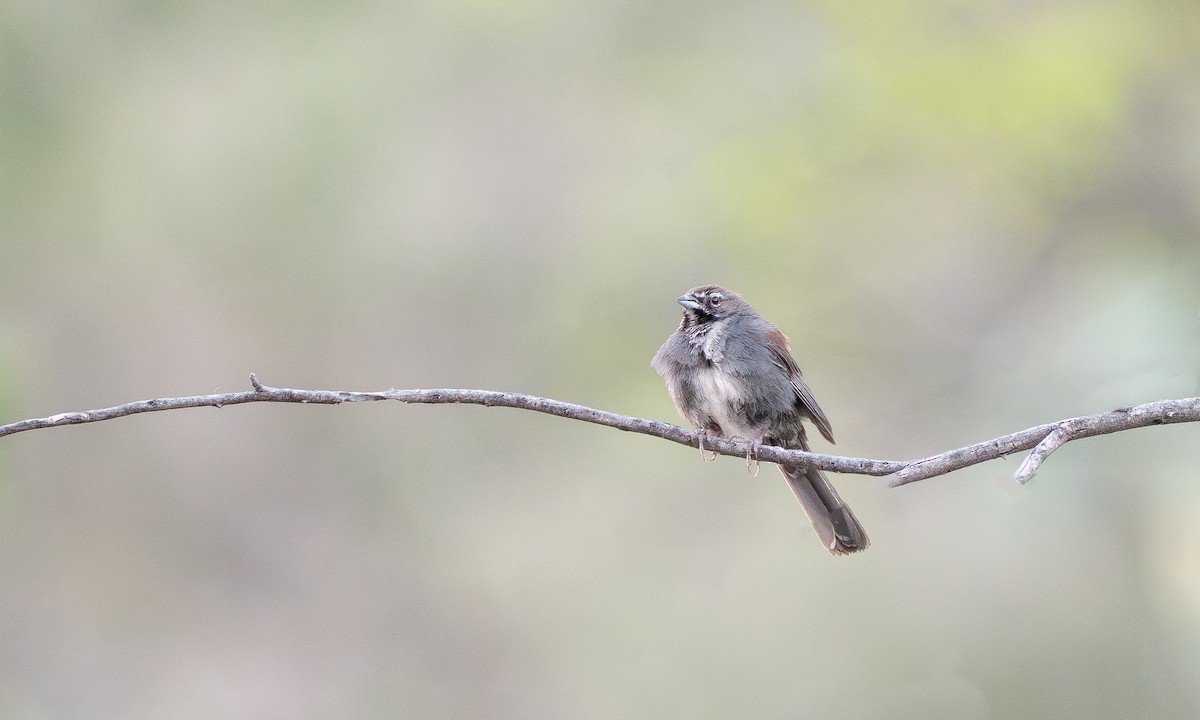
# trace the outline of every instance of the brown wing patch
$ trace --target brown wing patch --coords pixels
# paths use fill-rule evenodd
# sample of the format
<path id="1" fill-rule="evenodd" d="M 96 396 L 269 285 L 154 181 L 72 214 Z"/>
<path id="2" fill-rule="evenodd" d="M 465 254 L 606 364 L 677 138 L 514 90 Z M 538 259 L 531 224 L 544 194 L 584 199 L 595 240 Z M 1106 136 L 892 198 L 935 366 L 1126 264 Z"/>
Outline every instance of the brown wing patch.
<path id="1" fill-rule="evenodd" d="M 802 376 L 801 370 L 790 352 L 788 339 L 779 329 L 773 329 L 767 333 L 767 337 L 774 359 L 777 365 L 788 372 L 790 381 L 797 397 L 823 437 L 832 444 L 835 444 L 830 423 L 809 389 Z"/>
<path id="2" fill-rule="evenodd" d="M 790 375 L 799 373 L 800 371 L 796 362 L 790 353 L 790 347 L 788 338 L 780 331 L 774 328 L 768 332 L 767 337 L 777 365 L 786 370 Z"/>

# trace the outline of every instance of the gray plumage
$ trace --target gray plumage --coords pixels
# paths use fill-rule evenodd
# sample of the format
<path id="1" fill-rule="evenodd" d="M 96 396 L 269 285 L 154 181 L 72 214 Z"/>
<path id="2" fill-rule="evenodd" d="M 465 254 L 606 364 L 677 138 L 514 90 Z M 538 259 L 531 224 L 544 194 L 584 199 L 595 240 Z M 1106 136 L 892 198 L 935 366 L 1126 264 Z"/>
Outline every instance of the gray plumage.
<path id="1" fill-rule="evenodd" d="M 690 423 L 708 434 L 794 449 L 809 450 L 803 419 L 811 421 L 829 442 L 834 442 L 829 421 L 815 400 L 789 350 L 787 338 L 736 293 L 716 286 L 699 286 L 677 299 L 684 308 L 683 321 L 655 355 L 651 365 L 662 376 L 679 413 Z M 869 540 L 861 525 L 820 470 L 793 466 L 780 467 L 825 547 L 834 554 L 848 554 L 868 548 Z"/>

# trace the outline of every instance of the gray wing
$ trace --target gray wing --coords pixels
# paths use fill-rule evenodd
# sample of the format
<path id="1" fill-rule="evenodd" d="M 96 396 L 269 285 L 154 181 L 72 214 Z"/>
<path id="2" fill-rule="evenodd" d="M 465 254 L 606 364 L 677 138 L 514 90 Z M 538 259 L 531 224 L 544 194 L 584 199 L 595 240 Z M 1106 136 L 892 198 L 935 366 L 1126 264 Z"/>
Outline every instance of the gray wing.
<path id="1" fill-rule="evenodd" d="M 830 423 L 805 382 L 800 369 L 790 353 L 787 337 L 777 329 L 773 328 L 767 334 L 768 344 L 772 351 L 773 361 L 788 373 L 790 383 L 803 409 L 811 419 L 823 437 L 831 443 L 835 444 Z"/>

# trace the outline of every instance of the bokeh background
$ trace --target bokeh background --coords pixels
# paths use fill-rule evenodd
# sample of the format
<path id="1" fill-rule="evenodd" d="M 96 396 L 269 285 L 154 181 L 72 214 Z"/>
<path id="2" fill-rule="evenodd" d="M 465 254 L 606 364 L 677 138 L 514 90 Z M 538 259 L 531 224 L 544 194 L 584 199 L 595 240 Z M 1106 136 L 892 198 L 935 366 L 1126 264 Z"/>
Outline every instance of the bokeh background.
<path id="1" fill-rule="evenodd" d="M 251 370 L 269 384 L 308 388 L 469 387 L 521 391 L 674 422 L 675 413 L 648 359 L 678 322 L 677 294 L 710 281 L 737 289 L 785 331 L 836 431 L 840 454 L 911 459 L 1069 416 L 1200 391 L 1200 5 L 1179 1 L 568 2 L 454 0 L 432 3 L 71 3 L 12 0 L 0 19 L 0 422 L 155 397 L 247 389 Z M 1011 483 L 1016 457 L 891 491 L 877 478 L 835 477 L 875 541 L 870 553 L 836 560 L 823 552 L 778 473 L 751 478 L 736 458 L 703 464 L 695 451 L 649 438 L 513 410 L 376 403 L 335 407 L 264 405 L 160 413 L 0 439 L 0 716 L 15 718 L 731 718 L 1181 718 L 1200 714 L 1200 427 L 1184 424 L 1081 441 L 1056 452 L 1027 489 Z"/>

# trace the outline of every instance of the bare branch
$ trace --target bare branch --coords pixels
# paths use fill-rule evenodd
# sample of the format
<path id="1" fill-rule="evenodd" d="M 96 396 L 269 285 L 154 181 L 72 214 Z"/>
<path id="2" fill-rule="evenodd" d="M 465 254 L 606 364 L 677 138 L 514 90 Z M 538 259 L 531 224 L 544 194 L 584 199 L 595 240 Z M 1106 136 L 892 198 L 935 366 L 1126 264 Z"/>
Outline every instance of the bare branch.
<path id="1" fill-rule="evenodd" d="M 0 437 L 34 429 L 95 422 L 148 412 L 197 407 L 218 407 L 256 402 L 278 402 L 320 404 L 392 400 L 410 404 L 466 404 L 523 409 L 649 435 L 699 449 L 701 434 L 672 424 L 611 413 L 579 405 L 524 394 L 465 389 L 419 389 L 360 392 L 276 388 L 262 384 L 254 374 L 250 375 L 253 391 L 145 400 L 100 409 L 65 413 L 0 425 Z M 1079 417 L 1037 427 L 919 460 L 903 461 L 844 457 L 765 446 L 752 449 L 760 460 L 777 463 L 813 466 L 832 472 L 889 477 L 889 485 L 894 487 L 940 475 L 1017 452 L 1035 449 L 1016 472 L 1019 483 L 1030 479 L 1047 456 L 1067 441 L 1152 425 L 1200 421 L 1200 397 L 1154 402 L 1092 416 Z M 722 455 L 746 457 L 751 448 L 748 444 L 705 435 L 702 447 Z"/>
<path id="2" fill-rule="evenodd" d="M 1083 416 L 1040 426 L 905 464 L 904 468 L 888 478 L 889 486 L 895 487 L 944 474 L 989 460 L 1034 448 L 1059 427 L 1069 424 L 1073 429 L 1070 439 L 1077 439 L 1155 425 L 1200 421 L 1200 397 L 1153 402 L 1091 416 Z"/>

